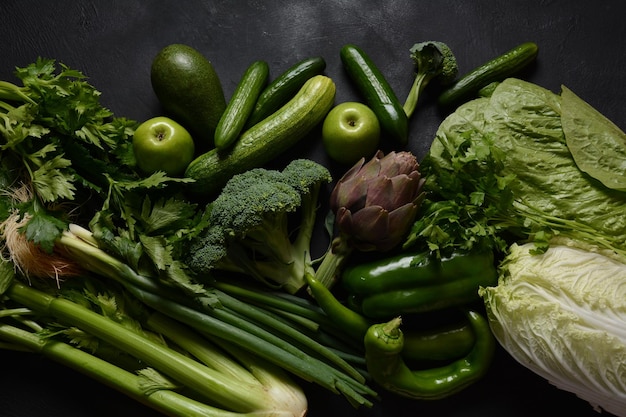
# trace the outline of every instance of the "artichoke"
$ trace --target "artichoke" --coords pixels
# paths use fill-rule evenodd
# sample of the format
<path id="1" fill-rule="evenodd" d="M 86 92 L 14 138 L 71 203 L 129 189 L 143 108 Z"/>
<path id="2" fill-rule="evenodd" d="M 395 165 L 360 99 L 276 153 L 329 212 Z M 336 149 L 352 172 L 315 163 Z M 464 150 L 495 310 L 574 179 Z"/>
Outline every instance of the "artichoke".
<path id="1" fill-rule="evenodd" d="M 334 188 L 330 197 L 330 206 L 336 217 L 336 225 L 339 233 L 349 240 L 349 245 L 361 251 L 387 251 L 393 248 L 403 240 L 414 222 L 419 206 L 424 195 L 423 190 L 424 181 L 419 171 L 419 164 L 415 156 L 409 152 L 391 152 L 386 155 L 379 150 L 374 157 L 366 163 L 363 158 L 343 175 Z"/>
<path id="2" fill-rule="evenodd" d="M 419 171 L 419 165 L 415 156 L 408 151 L 391 152 L 386 155 L 379 150 L 374 157 L 366 163 L 364 157 L 342 176 L 333 189 L 329 200 L 330 207 L 335 216 L 335 225 L 337 233 L 316 272 L 315 278 L 329 289 L 336 281 L 339 273 L 347 257 L 356 249 L 363 252 L 372 251 L 387 252 L 402 242 L 412 227 L 424 195 L 423 189 L 424 181 Z"/>

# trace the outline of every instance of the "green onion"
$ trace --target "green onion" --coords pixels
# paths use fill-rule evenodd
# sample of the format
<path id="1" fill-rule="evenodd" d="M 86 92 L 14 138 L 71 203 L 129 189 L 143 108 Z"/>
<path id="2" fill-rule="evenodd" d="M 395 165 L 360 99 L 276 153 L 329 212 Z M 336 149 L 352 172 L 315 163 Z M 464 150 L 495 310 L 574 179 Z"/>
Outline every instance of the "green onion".
<path id="1" fill-rule="evenodd" d="M 144 377 L 125 370 L 78 348 L 56 340 L 42 336 L 36 333 L 0 322 L 0 339 L 46 357 L 69 368 L 73 369 L 123 393 L 133 399 L 168 416 L 185 417 L 275 417 L 279 416 L 288 417 L 299 416 L 302 409 L 302 399 L 294 395 L 294 399 L 300 401 L 292 411 L 288 410 L 281 411 L 267 410 L 265 412 L 237 413 L 221 409 L 196 400 L 164 387 L 154 390 L 147 391 L 142 380 Z M 277 379 L 271 383 L 279 382 L 278 388 L 282 389 L 281 380 Z M 272 378 L 274 374 L 270 374 L 266 381 Z M 277 395 L 277 391 L 272 391 L 273 396 Z"/>
<path id="2" fill-rule="evenodd" d="M 56 246 L 73 259 L 93 272 L 118 282 L 130 293 L 147 306 L 204 334 L 222 339 L 251 353 L 305 380 L 313 382 L 337 394 L 343 394 L 352 404 L 369 406 L 373 404 L 367 397 L 376 395 L 375 391 L 366 385 L 362 374 L 329 348 L 323 346 L 311 339 L 291 332 L 291 338 L 297 338 L 297 343 L 283 337 L 285 332 L 289 333 L 284 324 L 268 315 L 263 315 L 250 304 L 227 295 L 215 289 L 208 289 L 204 295 L 196 294 L 192 297 L 155 280 L 141 275 L 128 265 L 95 246 L 90 239 L 80 238 L 71 232 L 66 232 L 56 241 Z M 76 226 L 69 229 L 75 232 Z M 320 355 L 327 360 L 319 359 Z"/>

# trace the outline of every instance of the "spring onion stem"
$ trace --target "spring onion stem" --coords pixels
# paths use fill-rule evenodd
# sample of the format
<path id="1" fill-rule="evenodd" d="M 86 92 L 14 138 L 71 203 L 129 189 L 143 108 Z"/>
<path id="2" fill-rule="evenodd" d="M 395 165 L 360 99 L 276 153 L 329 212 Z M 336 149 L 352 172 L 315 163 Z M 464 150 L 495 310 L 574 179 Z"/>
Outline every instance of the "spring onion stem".
<path id="1" fill-rule="evenodd" d="M 304 380 L 315 382 L 334 393 L 347 395 L 348 399 L 361 405 L 372 406 L 372 402 L 363 395 L 375 395 L 375 392 L 361 382 L 348 377 L 341 372 L 323 362 L 312 357 L 302 354 L 297 355 L 271 343 L 243 329 L 250 323 L 245 320 L 229 313 L 223 308 L 214 308 L 215 316 L 210 315 L 196 309 L 136 288 L 132 293 L 145 304 L 169 317 L 186 324 L 198 331 L 214 336 L 240 347 L 250 349 L 258 356 L 281 367 Z"/>
<path id="2" fill-rule="evenodd" d="M 224 293 L 217 291 L 218 297 L 222 305 L 246 317 L 263 324 L 269 325 L 274 330 L 279 332 L 286 337 L 301 345 L 302 349 L 306 349 L 319 357 L 330 361 L 332 365 L 336 366 L 343 371 L 360 382 L 365 382 L 363 377 L 355 369 L 333 352 L 309 337 L 278 320 L 253 306 L 241 302 L 231 297 Z M 258 335 L 263 335 L 273 341 L 277 344 L 282 343 L 273 332 L 260 331 Z M 300 355 L 303 351 L 296 346 L 288 343 L 283 346 L 295 355 Z M 251 323 L 251 320 L 246 320 L 241 326 L 247 326 L 251 332 L 256 331 L 255 326 L 249 326 L 245 323 Z M 303 359 L 306 359 L 303 354 Z"/>
<path id="3" fill-rule="evenodd" d="M 227 377 L 174 350 L 153 341 L 134 331 L 130 330 L 103 316 L 69 300 L 55 297 L 15 281 L 5 294 L 15 301 L 43 314 L 49 314 L 68 325 L 76 327 L 108 342 L 176 380 L 213 402 L 239 412 L 267 409 L 270 405 L 259 401 L 262 395 L 252 395 L 254 387 L 242 387 L 241 381 Z"/>

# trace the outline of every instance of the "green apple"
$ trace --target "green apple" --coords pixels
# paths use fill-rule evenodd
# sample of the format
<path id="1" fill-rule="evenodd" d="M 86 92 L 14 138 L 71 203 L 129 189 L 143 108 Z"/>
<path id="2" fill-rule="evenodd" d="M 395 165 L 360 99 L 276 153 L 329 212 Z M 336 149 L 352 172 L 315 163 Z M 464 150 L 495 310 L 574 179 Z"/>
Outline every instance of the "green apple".
<path id="1" fill-rule="evenodd" d="M 182 174 L 194 157 L 195 147 L 191 134 L 181 125 L 175 121 L 165 116 L 160 116 L 146 120 L 138 126 L 134 133 L 132 144 L 138 166 L 143 171 L 150 174 L 159 171 L 163 171 L 170 176 L 178 176 Z"/>
<path id="2" fill-rule="evenodd" d="M 347 101 L 339 104 L 332 108 L 325 118 L 322 127 L 322 138 L 325 150 L 332 159 L 343 164 L 353 164 L 363 157 L 369 157 L 377 151 L 379 145 L 381 129 L 379 122 L 374 112 L 364 103 Z"/>

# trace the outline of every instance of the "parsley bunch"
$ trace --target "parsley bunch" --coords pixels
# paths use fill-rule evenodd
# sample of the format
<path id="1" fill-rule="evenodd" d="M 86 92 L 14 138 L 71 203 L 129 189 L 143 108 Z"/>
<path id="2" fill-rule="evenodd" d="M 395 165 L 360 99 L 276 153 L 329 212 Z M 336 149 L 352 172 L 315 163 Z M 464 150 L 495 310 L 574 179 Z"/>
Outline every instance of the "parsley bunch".
<path id="1" fill-rule="evenodd" d="M 92 86 L 81 72 L 49 59 L 38 58 L 36 62 L 16 70 L 15 74 L 23 86 L 0 80 L 0 169 L 7 185 L 13 190 L 20 188 L 24 190 L 12 205 L 29 218 L 23 229 L 26 238 L 47 251 L 52 251 L 55 241 L 66 228 L 70 220 L 81 223 L 93 221 L 100 222 L 111 228 L 121 225 L 134 240 L 142 215 L 153 210 L 150 192 L 158 191 L 162 194 L 168 183 L 184 180 L 169 178 L 160 172 L 147 177 L 138 172 L 132 146 L 132 136 L 137 122 L 116 116 L 99 102 L 101 93 Z M 185 208 L 182 212 L 172 212 L 176 217 L 189 211 Z M 162 207 L 165 203 L 160 199 L 157 204 Z"/>
<path id="2" fill-rule="evenodd" d="M 513 193 L 509 186 L 515 176 L 502 174 L 504 156 L 498 153 L 498 148 L 491 146 L 489 138 L 483 138 L 483 142 L 468 140 L 447 156 L 450 163 L 449 170 L 433 168 L 427 156 L 422 163 L 421 168 L 426 178 L 424 189 L 427 196 L 422 205 L 411 231 L 404 244 L 405 248 L 421 244 L 441 258 L 449 256 L 456 251 L 488 250 L 503 253 L 509 245 L 503 236 L 517 226 L 516 219 L 508 214 L 512 211 Z"/>

